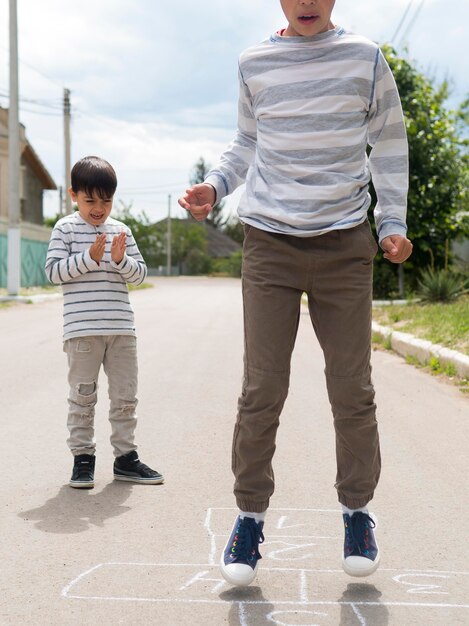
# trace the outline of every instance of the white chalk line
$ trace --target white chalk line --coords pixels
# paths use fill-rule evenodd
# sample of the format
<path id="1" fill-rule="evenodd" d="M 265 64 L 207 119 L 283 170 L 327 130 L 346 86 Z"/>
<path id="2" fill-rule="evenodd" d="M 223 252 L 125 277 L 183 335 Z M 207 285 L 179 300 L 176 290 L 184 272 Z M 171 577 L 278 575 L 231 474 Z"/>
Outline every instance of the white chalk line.
<path id="1" fill-rule="evenodd" d="M 355 611 L 354 606 L 396 606 L 438 608 L 450 608 L 469 609 L 469 604 L 433 603 L 398 602 L 386 601 L 381 602 L 361 601 L 357 600 L 351 601 L 309 601 L 304 599 L 298 600 L 233 600 L 229 601 L 221 600 L 162 598 L 127 597 L 115 596 L 87 596 L 71 594 L 70 590 L 86 576 L 100 568 L 107 566 L 128 566 L 155 567 L 211 567 L 206 564 L 171 564 L 136 562 L 106 562 L 94 566 L 79 575 L 62 589 L 62 596 L 69 599 L 113 601 L 165 603 L 204 604 L 231 604 L 256 605 L 273 604 L 287 606 L 313 606 L 317 605 L 338 606 L 350 606 Z M 336 570 L 301 568 L 285 568 L 264 568 L 263 571 L 275 572 L 279 571 L 300 572 L 303 583 L 301 596 L 304 598 L 306 594 L 306 585 L 305 573 L 342 573 L 342 570 Z M 419 573 L 424 574 L 424 570 L 407 570 L 388 568 L 383 571 Z M 445 574 L 458 575 L 469 575 L 469 572 L 446 571 Z M 425 573 L 437 573 L 426 569 Z"/>
<path id="2" fill-rule="evenodd" d="M 118 566 L 142 566 L 165 567 L 214 567 L 214 565 L 209 563 L 173 563 L 145 562 L 113 561 L 98 564 L 78 576 L 73 582 L 84 576 L 94 570 L 105 565 Z M 462 575 L 469 576 L 469 571 L 439 570 L 403 568 L 384 568 L 380 567 L 375 574 L 379 574 L 379 572 L 403 572 L 429 574 L 439 574 Z M 344 573 L 343 569 L 316 568 L 300 567 L 264 567 L 259 571 L 284 571 L 299 572 L 303 571 L 307 572 L 324 573 Z"/>
<path id="3" fill-rule="evenodd" d="M 364 607 L 379 606 L 411 607 L 420 608 L 440 608 L 469 609 L 469 604 L 435 603 L 421 603 L 399 602 L 386 601 L 380 602 L 352 601 L 309 601 L 305 602 L 301 601 L 249 600 L 216 600 L 194 599 L 147 598 L 139 597 L 99 596 L 88 596 L 68 595 L 64 597 L 69 599 L 135 602 L 187 604 L 203 604 L 226 605 L 238 604 L 243 605 L 269 605 L 273 604 L 281 606 L 351 606 L 360 606 Z"/>

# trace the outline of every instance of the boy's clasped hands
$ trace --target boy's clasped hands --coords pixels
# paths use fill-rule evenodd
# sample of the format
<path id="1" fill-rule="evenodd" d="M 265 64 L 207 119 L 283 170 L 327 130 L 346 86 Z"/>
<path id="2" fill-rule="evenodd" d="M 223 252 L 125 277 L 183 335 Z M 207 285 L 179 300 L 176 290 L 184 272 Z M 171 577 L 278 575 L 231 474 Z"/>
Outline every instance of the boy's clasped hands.
<path id="1" fill-rule="evenodd" d="M 111 247 L 111 258 L 114 263 L 119 264 L 121 263 L 125 253 L 126 247 L 126 234 L 124 230 L 118 235 L 114 236 Z M 105 232 L 97 235 L 95 242 L 90 247 L 90 256 L 92 260 L 99 264 L 103 257 L 105 252 L 106 236 Z"/>

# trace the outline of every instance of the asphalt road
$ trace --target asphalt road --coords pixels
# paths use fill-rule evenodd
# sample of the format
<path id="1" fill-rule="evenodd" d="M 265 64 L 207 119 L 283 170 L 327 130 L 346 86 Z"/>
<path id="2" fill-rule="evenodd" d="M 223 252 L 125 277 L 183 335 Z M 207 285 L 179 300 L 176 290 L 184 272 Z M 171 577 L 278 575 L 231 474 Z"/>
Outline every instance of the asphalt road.
<path id="1" fill-rule="evenodd" d="M 304 308 L 293 360 L 290 394 L 282 416 L 275 462 L 277 486 L 267 518 L 258 580 L 247 590 L 234 589 L 221 580 L 217 567 L 218 556 L 235 515 L 230 464 L 232 431 L 242 372 L 242 306 L 239 280 L 232 279 L 154 279 L 154 288 L 131 293 L 138 333 L 140 379 L 138 440 L 141 459 L 166 475 L 163 486 L 144 486 L 113 482 L 105 379 L 102 378 L 96 419 L 97 453 L 95 490 L 79 491 L 67 487 L 73 460 L 66 446 L 66 360 L 61 346 L 62 300 L 0 309 L 0 370 L 2 485 L 0 592 L 0 624 L 17 625 L 133 624 L 165 626 L 270 626 L 354 625 L 445 626 L 469 624 L 468 501 L 469 401 L 456 389 L 405 363 L 402 358 L 383 352 L 373 353 L 373 374 L 377 393 L 383 462 L 382 478 L 371 508 L 380 519 L 377 534 L 382 555 L 381 569 L 368 579 L 352 579 L 341 571 L 342 522 L 334 488 L 335 462 L 332 420 L 325 389 L 322 356 Z"/>

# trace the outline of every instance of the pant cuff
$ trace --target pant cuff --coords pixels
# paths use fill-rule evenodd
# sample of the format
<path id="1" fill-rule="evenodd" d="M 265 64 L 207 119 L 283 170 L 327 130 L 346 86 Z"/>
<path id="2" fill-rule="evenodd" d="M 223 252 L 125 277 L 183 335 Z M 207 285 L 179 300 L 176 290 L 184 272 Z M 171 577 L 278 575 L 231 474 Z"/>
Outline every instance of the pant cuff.
<path id="1" fill-rule="evenodd" d="M 236 502 L 239 509 L 243 511 L 258 513 L 264 513 L 268 508 L 269 504 L 269 500 L 261 502 L 254 502 L 246 500 L 243 500 L 236 498 Z"/>
<path id="2" fill-rule="evenodd" d="M 77 456 L 85 454 L 87 455 L 94 456 L 96 451 L 95 447 L 91 447 L 87 448 L 83 448 L 75 449 L 71 450 L 71 452 L 74 457 Z"/>
<path id="3" fill-rule="evenodd" d="M 350 509 L 356 509 L 365 507 L 372 499 L 374 494 L 370 494 L 370 495 L 359 498 L 351 498 L 341 494 L 338 495 L 339 502 L 345 506 Z"/>

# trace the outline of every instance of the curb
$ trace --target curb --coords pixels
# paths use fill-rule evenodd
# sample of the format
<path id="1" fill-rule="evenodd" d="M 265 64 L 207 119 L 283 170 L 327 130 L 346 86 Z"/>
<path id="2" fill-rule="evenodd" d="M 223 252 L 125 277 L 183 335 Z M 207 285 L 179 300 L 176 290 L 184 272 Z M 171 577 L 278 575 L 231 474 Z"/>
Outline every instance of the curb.
<path id="1" fill-rule="evenodd" d="M 373 321 L 372 324 L 372 332 L 378 335 L 384 339 L 388 339 L 393 350 L 402 356 L 411 356 L 415 358 L 425 366 L 432 357 L 437 358 L 440 364 L 444 366 L 452 364 L 460 377 L 469 378 L 469 356 L 426 340 L 419 339 L 410 334 L 392 330 L 391 328 L 382 326 Z"/>

